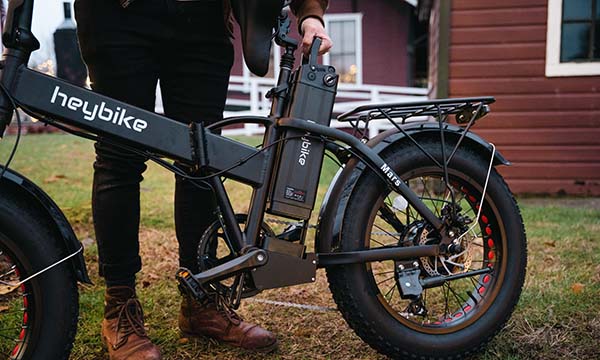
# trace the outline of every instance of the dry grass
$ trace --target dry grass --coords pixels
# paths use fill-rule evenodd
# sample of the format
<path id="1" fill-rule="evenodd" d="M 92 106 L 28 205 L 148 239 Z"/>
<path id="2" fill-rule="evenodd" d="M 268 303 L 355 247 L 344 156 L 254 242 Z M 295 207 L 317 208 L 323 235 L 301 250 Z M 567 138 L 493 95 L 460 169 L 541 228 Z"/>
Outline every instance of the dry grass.
<path id="1" fill-rule="evenodd" d="M 327 358 L 349 359 L 361 358 L 376 359 L 381 357 L 368 347 L 351 331 L 337 311 L 313 311 L 272 305 L 250 300 L 244 302 L 239 312 L 244 318 L 258 323 L 276 333 L 280 342 L 280 348 L 278 352 L 269 356 L 255 355 L 227 346 L 222 346 L 208 339 L 189 339 L 181 338 L 177 329 L 177 316 L 179 308 L 179 297 L 173 276 L 177 268 L 177 248 L 174 231 L 170 230 L 158 230 L 150 228 L 143 228 L 140 235 L 141 253 L 145 263 L 143 270 L 138 276 L 138 291 L 143 302 L 146 315 L 146 322 L 150 335 L 156 343 L 160 344 L 166 359 L 264 359 L 304 359 Z M 94 244 L 90 244 L 86 252 L 86 261 L 97 285 L 81 287 L 81 319 L 76 344 L 71 358 L 82 359 L 106 358 L 97 338 L 101 314 L 102 280 L 95 276 L 97 265 Z M 319 270 L 316 283 L 277 290 L 264 291 L 255 299 L 266 299 L 316 305 L 328 308 L 336 307 L 329 292 L 324 270 Z"/>

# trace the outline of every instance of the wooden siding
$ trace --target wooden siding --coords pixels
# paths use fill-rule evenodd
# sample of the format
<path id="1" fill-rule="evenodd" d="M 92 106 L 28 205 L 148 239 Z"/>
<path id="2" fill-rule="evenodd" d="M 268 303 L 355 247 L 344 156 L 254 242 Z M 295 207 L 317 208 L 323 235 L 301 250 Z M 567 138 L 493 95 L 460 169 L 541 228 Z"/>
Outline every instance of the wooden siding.
<path id="1" fill-rule="evenodd" d="M 428 76 L 429 82 L 428 80 L 429 97 L 434 98 L 438 97 L 438 81 L 439 83 L 438 74 L 439 52 L 439 33 L 440 29 L 439 25 L 440 7 L 440 1 L 434 1 L 429 19 L 429 47 Z"/>
<path id="2" fill-rule="evenodd" d="M 402 86 L 407 86 L 408 62 L 407 50 L 409 19 L 409 12 L 414 11 L 412 7 L 404 2 L 396 2 L 385 0 L 331 0 L 327 14 L 362 13 L 362 25 L 363 83 Z M 235 23 L 234 30 L 234 39 L 235 57 L 232 71 L 232 75 L 243 75 L 242 49 L 239 31 L 239 27 Z M 297 25 L 293 19 L 291 36 L 298 39 Z M 298 52 L 296 57 L 300 57 Z"/>
<path id="3" fill-rule="evenodd" d="M 355 11 L 363 14 L 362 50 L 363 54 L 363 83 L 399 86 L 408 86 L 409 62 L 407 51 L 409 27 L 410 23 L 409 12 L 414 11 L 412 7 L 404 2 L 381 0 L 355 0 L 356 6 Z M 353 3 L 349 0 L 331 0 L 328 12 L 333 13 L 339 12 L 335 9 L 343 2 Z"/>
<path id="4" fill-rule="evenodd" d="M 491 106 L 492 112 L 475 127 L 476 133 L 497 145 L 499 151 L 514 164 L 509 167 L 500 167 L 501 172 L 507 180 L 513 191 L 521 193 L 560 193 L 600 195 L 600 76 L 546 78 L 545 71 L 547 0 L 453 0 L 450 15 L 450 28 L 449 95 L 455 97 L 490 95 L 497 97 L 497 102 Z M 432 28 L 431 37 L 437 36 Z"/>

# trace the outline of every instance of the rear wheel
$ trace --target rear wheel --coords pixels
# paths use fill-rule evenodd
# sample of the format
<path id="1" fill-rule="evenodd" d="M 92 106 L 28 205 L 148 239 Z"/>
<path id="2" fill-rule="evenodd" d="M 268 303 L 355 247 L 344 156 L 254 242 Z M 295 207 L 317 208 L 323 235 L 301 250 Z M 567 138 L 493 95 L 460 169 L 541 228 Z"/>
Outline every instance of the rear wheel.
<path id="1" fill-rule="evenodd" d="M 28 212 L 28 206 L 11 200 L 8 194 L 0 192 L 0 358 L 17 359 L 67 359 L 70 353 L 76 330 L 78 315 L 78 295 L 76 283 L 67 261 L 15 287 L 15 285 L 67 255 L 58 246 L 60 240 L 49 226 L 41 220 L 40 214 Z"/>
<path id="2" fill-rule="evenodd" d="M 524 229 L 518 208 L 509 190 L 500 175 L 492 168 L 484 200 L 481 199 L 490 161 L 464 147 L 457 151 L 449 165 L 448 184 L 442 170 L 420 151 L 412 147 L 397 146 L 383 156 L 386 161 L 437 216 L 442 217 L 454 208 L 463 224 L 456 224 L 456 231 L 462 234 L 456 250 L 449 255 L 411 259 L 410 263 L 420 270 L 420 281 L 451 275 L 459 275 L 472 271 L 489 269 L 487 273 L 449 281 L 423 290 L 420 297 L 402 298 L 399 283 L 402 279 L 398 269 L 405 265 L 392 261 L 387 261 L 331 267 L 327 269 L 330 286 L 336 303 L 350 325 L 360 337 L 378 351 L 395 358 L 408 356 L 420 358 L 455 358 L 475 352 L 491 339 L 505 324 L 517 303 L 524 280 L 526 263 L 526 243 Z M 368 171 L 359 179 L 350 196 L 343 221 L 340 250 L 344 251 L 393 246 L 433 245 L 440 243 L 440 237 L 403 197 L 393 192 L 372 172 Z M 441 159 L 439 143 L 431 141 L 421 144 L 437 159 Z"/>

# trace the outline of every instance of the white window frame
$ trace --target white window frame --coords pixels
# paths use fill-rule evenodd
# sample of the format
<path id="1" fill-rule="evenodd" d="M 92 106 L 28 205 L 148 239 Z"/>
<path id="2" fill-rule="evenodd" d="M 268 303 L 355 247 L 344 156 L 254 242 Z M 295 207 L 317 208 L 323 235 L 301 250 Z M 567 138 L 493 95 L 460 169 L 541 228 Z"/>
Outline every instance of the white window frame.
<path id="1" fill-rule="evenodd" d="M 356 25 L 355 43 L 357 72 L 356 77 L 356 85 L 363 85 L 363 66 L 362 43 L 362 21 L 363 13 L 345 13 L 343 14 L 325 14 L 324 19 L 326 29 L 328 30 L 330 22 L 341 21 L 354 21 Z M 328 53 L 323 56 L 323 63 L 329 65 L 330 63 L 330 54 Z M 333 47 L 337 46 L 334 42 Z"/>
<path id="2" fill-rule="evenodd" d="M 546 46 L 546 58 L 545 75 L 549 77 L 574 76 L 593 76 L 600 75 L 600 61 L 590 62 L 560 62 L 562 19 L 563 0 L 548 0 L 548 7 L 547 31 Z"/>

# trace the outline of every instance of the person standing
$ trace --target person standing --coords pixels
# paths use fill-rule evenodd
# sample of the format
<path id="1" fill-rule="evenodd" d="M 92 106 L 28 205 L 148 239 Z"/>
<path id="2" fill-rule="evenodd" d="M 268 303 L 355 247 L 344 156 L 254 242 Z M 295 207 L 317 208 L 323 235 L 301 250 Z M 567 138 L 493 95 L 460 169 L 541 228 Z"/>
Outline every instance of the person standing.
<path id="1" fill-rule="evenodd" d="M 81 53 L 88 68 L 93 90 L 100 93 L 150 111 L 154 110 L 156 83 L 160 80 L 165 115 L 170 118 L 186 123 L 203 121 L 207 125 L 222 119 L 233 56 L 230 22 L 230 3 L 226 0 L 178 1 L 174 0 L 75 0 L 75 9 Z M 135 275 L 141 268 L 138 237 L 140 214 L 139 188 L 146 166 L 144 157 L 114 147 L 100 139 L 95 145 L 96 156 L 92 194 L 92 207 L 99 258 L 99 273 L 106 280 L 105 307 L 101 335 L 111 359 L 161 359 L 160 351 L 149 339 L 144 328 L 143 312 L 135 290 Z M 211 301 L 201 304 L 184 295 L 179 316 L 179 328 L 187 336 L 207 336 L 229 344 L 251 350 L 267 352 L 277 348 L 277 339 L 271 332 L 242 320 L 236 313 Z M 198 242 L 204 231 L 215 219 L 214 212 L 215 204 L 211 192 L 199 189 L 176 175 L 175 196 L 175 219 L 180 265 L 198 273 L 198 267 L 195 256 Z M 321 54 L 331 47 L 322 18 L 328 2 L 324 0 L 294 0 L 290 6 L 297 18 L 303 37 L 303 50 L 307 51 L 315 35 L 323 38 Z"/>

